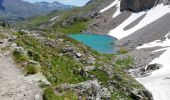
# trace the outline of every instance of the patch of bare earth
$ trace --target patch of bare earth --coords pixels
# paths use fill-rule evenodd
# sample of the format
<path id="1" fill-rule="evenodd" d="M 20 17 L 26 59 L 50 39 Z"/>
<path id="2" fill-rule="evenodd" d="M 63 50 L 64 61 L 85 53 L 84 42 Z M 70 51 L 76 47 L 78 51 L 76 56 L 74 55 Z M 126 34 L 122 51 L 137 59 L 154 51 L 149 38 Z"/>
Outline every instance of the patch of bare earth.
<path id="1" fill-rule="evenodd" d="M 34 82 L 29 83 L 26 77 L 14 62 L 11 55 L 9 51 L 7 52 L 5 52 L 1 50 L 0 53 L 0 100 L 42 100 L 42 94 L 41 90 L 38 85 L 38 83 Z M 2 46 L 2 44 L 1 43 L 0 46 L 0 50 Z M 4 47 L 4 44 L 3 45 Z"/>

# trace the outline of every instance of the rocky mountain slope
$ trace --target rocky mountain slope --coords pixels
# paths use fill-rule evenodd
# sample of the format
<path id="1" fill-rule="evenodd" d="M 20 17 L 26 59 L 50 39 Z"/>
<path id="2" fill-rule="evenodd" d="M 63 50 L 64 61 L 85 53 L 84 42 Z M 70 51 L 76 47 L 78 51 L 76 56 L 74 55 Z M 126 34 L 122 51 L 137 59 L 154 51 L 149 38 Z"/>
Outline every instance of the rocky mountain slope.
<path id="1" fill-rule="evenodd" d="M 14 20 L 22 20 L 29 17 L 33 16 L 47 13 L 54 10 L 59 10 L 71 8 L 72 6 L 62 4 L 58 2 L 48 3 L 50 2 L 43 2 L 31 3 L 21 0 L 1 0 L 0 3 L 1 7 L 0 8 L 0 19 L 2 20 L 6 19 L 7 21 Z"/>
<path id="2" fill-rule="evenodd" d="M 17 93 L 18 87 L 22 87 L 20 81 L 16 81 L 18 78 L 25 79 L 26 82 L 29 82 L 30 86 L 34 85 L 38 83 L 43 91 L 43 99 L 48 100 L 81 99 L 90 99 L 94 100 L 99 99 L 106 99 L 110 100 L 119 99 L 127 99 L 132 100 L 141 99 L 152 100 L 152 95 L 142 86 L 135 80 L 130 76 L 125 73 L 122 69 L 124 67 L 122 63 L 113 63 L 116 55 L 109 55 L 101 54 L 82 44 L 74 40 L 73 40 L 62 34 L 57 34 L 49 32 L 37 30 L 32 31 L 7 29 L 8 27 L 0 27 L 0 29 L 4 32 L 0 34 L 0 38 L 2 47 L 0 53 L 4 53 L 5 51 L 9 51 L 9 56 L 14 58 L 9 60 L 14 62 L 19 66 L 14 66 L 11 62 L 5 65 L 4 65 L 8 59 L 6 58 L 6 60 L 0 59 L 3 68 L 10 67 L 17 70 L 22 70 L 26 77 L 16 77 L 10 74 L 8 76 L 7 73 L 15 70 L 6 70 L 5 73 L 0 71 L 1 76 L 8 84 L 13 80 L 11 84 L 16 84 L 17 87 L 11 87 L 6 84 L 5 83 L 3 93 L 0 90 L 0 97 L 4 92 L 8 95 L 10 88 L 13 88 L 13 92 L 11 98 L 23 98 L 27 100 L 31 98 L 35 97 L 35 100 L 40 100 L 36 98 L 41 98 L 41 94 L 35 91 L 40 91 L 34 87 L 35 90 L 31 89 L 32 87 L 26 89 L 31 94 L 27 99 L 27 95 L 22 95 L 23 91 L 19 94 Z M 130 67 L 131 62 L 127 59 Z M 35 92 L 35 96 L 31 95 Z M 2 55 L 2 58 L 7 57 Z M 4 30 L 9 30 L 5 32 Z M 14 72 L 18 74 L 17 71 Z M 4 45 L 7 43 L 8 45 Z M 5 99 L 8 97 L 4 97 Z M 6 42 L 3 41 L 6 40 Z M 24 84 L 27 85 L 27 83 Z M 14 96 L 18 95 L 20 96 Z"/>
<path id="3" fill-rule="evenodd" d="M 123 46 L 125 46 L 133 49 L 139 45 L 161 38 L 161 36 L 163 37 L 170 31 L 168 18 L 169 14 L 169 10 L 168 6 L 164 6 L 169 4 L 169 0 L 158 1 L 160 0 L 151 0 L 145 1 L 141 0 L 137 0 L 134 2 L 130 0 L 127 2 L 123 0 L 120 1 L 116 0 L 112 3 L 111 8 L 104 11 L 101 10 L 102 12 L 100 19 L 96 19 L 90 29 L 95 32 L 96 30 L 98 33 L 98 28 L 102 33 L 102 30 L 109 32 L 110 35 L 122 40 L 118 41 L 118 45 Z M 116 5 L 118 10 L 114 10 Z M 129 10 L 133 12 L 124 11 L 123 10 Z M 95 25 L 96 23 L 100 24 L 96 27 Z M 143 4 L 147 4 L 151 6 L 149 6 Z M 128 5 L 126 6 L 121 6 L 123 5 Z M 110 18 L 108 18 L 108 13 Z M 120 12 L 121 10 L 124 12 Z M 136 13 L 131 13 L 134 12 Z"/>
<path id="4" fill-rule="evenodd" d="M 81 8 L 79 7 L 64 11 L 55 11 L 50 13 L 45 16 L 39 16 L 34 18 L 30 18 L 29 22 L 25 21 L 23 27 L 16 28 L 14 32 L 10 32 L 12 37 L 12 41 L 8 41 L 13 43 L 12 47 L 15 49 L 12 52 L 13 57 L 15 62 L 20 66 L 24 73 L 32 78 L 32 74 L 41 73 L 48 81 L 44 81 L 40 80 L 40 85 L 43 91 L 43 99 L 48 100 L 79 99 L 85 99 L 100 100 L 104 99 L 111 100 L 119 100 L 123 99 L 134 100 L 153 100 L 152 96 L 148 90 L 147 90 L 141 85 L 132 77 L 123 70 L 128 69 L 132 66 L 133 62 L 132 58 L 129 56 L 124 59 L 118 59 L 119 54 L 108 55 L 99 53 L 84 45 L 83 44 L 71 39 L 64 34 L 75 32 L 86 31 L 91 24 L 90 22 L 96 19 L 100 15 L 100 10 L 104 8 L 114 1 L 110 0 L 106 2 L 102 0 L 92 0 L 85 6 Z M 2 27 L 3 31 L 11 27 Z M 2 35 L 1 34 L 2 39 L 7 38 Z"/>
<path id="5" fill-rule="evenodd" d="M 131 55 L 135 59 L 134 62 L 133 69 L 129 70 L 128 72 L 135 77 L 138 77 L 137 80 L 142 83 L 145 87 L 151 91 L 155 100 L 168 100 L 169 94 L 169 89 L 170 91 L 168 84 L 170 83 L 167 77 L 169 76 L 169 64 L 168 60 L 170 55 L 169 54 L 169 41 L 170 23 L 169 18 L 170 10 L 169 6 L 170 2 L 169 0 L 134 0 L 136 1 L 130 0 L 123 0 L 119 1 L 114 0 L 113 3 L 109 5 L 100 11 L 100 12 L 104 14 L 101 15 L 101 19 L 97 19 L 93 24 L 95 24 L 91 26 L 96 28 L 90 29 L 95 32 L 99 28 L 101 33 L 101 30 L 106 30 L 109 34 L 110 35 L 119 39 L 117 42 L 117 46 L 125 48 L 131 51 L 127 54 L 120 56 L 120 58 L 126 58 L 127 55 Z M 115 8 L 116 5 L 117 9 L 115 12 L 111 14 L 110 18 L 108 18 L 106 14 L 110 14 Z M 97 21 L 98 21 L 98 26 L 94 26 Z M 102 19 L 103 21 L 100 20 Z"/>
<path id="6" fill-rule="evenodd" d="M 119 55 L 118 59 L 123 59 L 128 58 L 129 55 L 134 58 L 134 63 L 132 69 L 125 71 L 135 77 L 137 77 L 138 81 L 142 83 L 145 87 L 151 91 L 153 95 L 155 100 L 168 100 L 169 92 L 168 83 L 169 85 L 169 76 L 168 78 L 169 72 L 168 64 L 169 54 L 169 37 L 168 33 L 170 32 L 170 15 L 169 17 L 170 11 L 170 6 L 169 8 L 170 0 L 110 0 L 106 2 L 98 1 L 102 3 L 91 9 L 86 10 L 85 14 L 83 10 L 78 10 L 77 13 L 69 14 L 65 17 L 62 13 L 56 13 L 55 16 L 51 16 L 52 19 L 57 15 L 61 16 L 52 21 L 48 20 L 37 24 L 40 29 L 46 29 L 43 27 L 47 26 L 52 30 L 56 29 L 57 33 L 67 33 L 72 32 L 70 33 L 83 32 L 89 32 L 101 34 L 107 34 L 117 38 L 118 40 L 116 44 L 119 48 L 123 48 L 129 51 L 127 54 Z M 82 9 L 84 9 L 99 0 L 93 0 Z M 80 29 L 75 30 L 73 29 L 81 25 L 78 23 L 86 23 Z M 78 20 L 82 18 L 86 20 Z M 72 10 L 75 11 L 77 10 Z"/>
<path id="7" fill-rule="evenodd" d="M 83 7 L 79 7 L 63 11 L 54 11 L 46 15 L 33 17 L 22 23 L 20 23 L 22 27 L 18 26 L 25 29 L 15 33 L 17 46 L 25 48 L 15 54 L 15 58 L 20 61 L 19 58 L 23 55 L 30 60 L 36 61 L 41 67 L 41 73 L 48 79 L 52 86 L 45 86 L 44 97 L 48 100 L 68 97 L 69 98 L 80 99 L 84 98 L 89 99 L 113 99 L 152 100 L 151 94 L 131 77 L 126 74 L 128 74 L 134 77 L 139 82 L 151 91 L 155 100 L 167 100 L 169 95 L 169 66 L 169 38 L 170 24 L 169 17 L 170 10 L 169 6 L 170 0 L 106 0 L 108 1 L 100 0 L 92 0 Z M 107 34 L 118 39 L 116 45 L 125 53 L 113 55 L 107 55 L 98 53 L 78 42 L 69 38 L 64 34 L 72 33 L 76 33 L 79 32 L 89 32 L 101 34 Z M 29 68 L 35 70 L 26 70 L 27 73 L 35 73 L 39 70 L 29 65 L 29 61 L 26 61 L 28 65 L 24 65 L 26 69 Z M 17 54 L 23 54 L 18 56 Z M 30 30 L 32 31 L 25 31 Z"/>

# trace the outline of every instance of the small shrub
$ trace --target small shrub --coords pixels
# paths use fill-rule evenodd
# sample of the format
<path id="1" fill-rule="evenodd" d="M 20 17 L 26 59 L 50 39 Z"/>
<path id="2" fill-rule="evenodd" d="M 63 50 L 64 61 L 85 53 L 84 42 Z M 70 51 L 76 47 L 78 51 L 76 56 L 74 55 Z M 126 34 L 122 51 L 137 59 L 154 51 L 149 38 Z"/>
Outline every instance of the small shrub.
<path id="1" fill-rule="evenodd" d="M 128 52 L 127 48 L 122 47 L 120 48 L 119 48 L 118 52 L 119 54 L 123 54 L 128 53 Z"/>
<path id="2" fill-rule="evenodd" d="M 26 70 L 26 74 L 36 74 L 38 72 L 35 65 L 31 64 L 28 64 L 25 69 Z"/>
<path id="3" fill-rule="evenodd" d="M 57 97 L 54 93 L 52 88 L 46 88 L 44 91 L 43 95 L 43 99 L 46 100 L 58 100 L 56 99 Z"/>
<path id="4" fill-rule="evenodd" d="M 29 59 L 28 57 L 23 51 L 15 49 L 13 52 L 13 55 L 17 63 L 27 62 Z"/>
<path id="5" fill-rule="evenodd" d="M 54 90 L 52 90 L 54 89 L 49 87 L 45 89 L 43 95 L 43 100 L 78 100 L 77 96 L 74 91 L 69 90 L 67 91 L 62 91 L 61 95 L 59 95 L 55 94 Z"/>
<path id="6" fill-rule="evenodd" d="M 3 34 L 0 34 L 0 39 L 4 39 L 5 38 Z"/>
<path id="7" fill-rule="evenodd" d="M 27 55 L 32 59 L 36 61 L 41 61 L 43 57 L 38 53 L 36 52 L 31 51 L 33 50 L 28 50 Z"/>

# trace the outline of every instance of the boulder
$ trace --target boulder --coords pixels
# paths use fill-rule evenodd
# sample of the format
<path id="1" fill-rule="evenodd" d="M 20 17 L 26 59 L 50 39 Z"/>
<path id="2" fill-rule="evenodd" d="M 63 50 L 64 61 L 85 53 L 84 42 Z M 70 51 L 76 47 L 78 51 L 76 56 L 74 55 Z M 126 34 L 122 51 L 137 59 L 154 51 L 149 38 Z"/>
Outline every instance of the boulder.
<path id="1" fill-rule="evenodd" d="M 8 38 L 8 42 L 12 42 L 16 40 L 16 36 L 13 36 Z"/>
<path id="2" fill-rule="evenodd" d="M 163 65 L 157 64 L 151 64 L 147 66 L 145 70 L 148 71 L 152 71 L 160 69 L 162 66 Z"/>
<path id="3" fill-rule="evenodd" d="M 82 54 L 80 53 L 76 53 L 76 57 L 79 58 L 81 58 Z"/>
<path id="4" fill-rule="evenodd" d="M 41 95 L 40 94 L 36 94 L 34 98 L 34 100 L 41 100 Z"/>
<path id="5" fill-rule="evenodd" d="M 41 72 L 39 72 L 36 74 L 27 76 L 26 78 L 25 76 L 25 80 L 29 83 L 32 84 L 33 83 L 37 83 L 41 85 L 42 85 L 42 84 L 47 86 L 51 86 L 51 84 Z M 38 96 L 37 95 L 37 97 L 38 97 Z"/>
<path id="6" fill-rule="evenodd" d="M 22 35 L 26 34 L 30 34 L 30 32 L 24 29 L 20 29 L 22 30 L 19 30 L 19 33 Z"/>
<path id="7" fill-rule="evenodd" d="M 59 87 L 60 89 L 56 89 L 57 93 L 58 91 L 59 90 L 75 90 L 75 91 L 79 93 L 77 94 L 84 94 L 85 92 L 86 98 L 84 99 L 91 100 L 110 100 L 111 96 L 111 95 L 110 91 L 106 88 L 100 85 L 100 82 L 97 80 L 89 80 L 81 83 L 75 84 L 63 84 Z M 82 99 L 80 96 L 81 100 L 82 100 Z"/>
<path id="8" fill-rule="evenodd" d="M 168 33 L 167 36 L 168 39 L 170 39 L 170 33 Z"/>
<path id="9" fill-rule="evenodd" d="M 134 89 L 130 92 L 130 96 L 135 100 L 153 100 L 152 94 L 149 92 L 145 90 L 140 89 L 142 90 L 138 89 L 140 90 L 137 89 Z"/>
<path id="10" fill-rule="evenodd" d="M 97 12 L 94 13 L 89 16 L 92 18 L 94 18 L 100 14 Z"/>
<path id="11" fill-rule="evenodd" d="M 17 47 L 17 44 L 16 43 L 12 43 L 11 46 L 12 47 Z"/>
<path id="12" fill-rule="evenodd" d="M 163 4 L 165 5 L 169 5 L 170 4 L 170 0 L 163 0 Z"/>
<path id="13" fill-rule="evenodd" d="M 144 98 L 140 95 L 139 96 L 139 91 L 137 90 L 133 90 L 133 92 L 132 90 L 130 94 L 131 96 L 134 100 L 140 100 Z"/>
<path id="14" fill-rule="evenodd" d="M 0 40 L 0 44 L 3 44 L 5 42 L 1 41 Z"/>
<path id="15" fill-rule="evenodd" d="M 85 71 L 91 71 L 96 69 L 96 67 L 94 66 L 87 66 L 85 69 Z"/>

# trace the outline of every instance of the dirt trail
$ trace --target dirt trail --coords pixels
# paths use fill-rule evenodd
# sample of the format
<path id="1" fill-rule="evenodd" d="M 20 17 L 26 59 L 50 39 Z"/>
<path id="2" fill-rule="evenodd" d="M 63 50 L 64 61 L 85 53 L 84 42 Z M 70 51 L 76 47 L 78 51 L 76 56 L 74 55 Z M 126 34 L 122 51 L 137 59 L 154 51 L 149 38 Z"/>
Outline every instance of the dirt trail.
<path id="1" fill-rule="evenodd" d="M 30 83 L 24 75 L 20 69 L 19 71 L 19 69 L 13 61 L 11 56 L 10 53 L 0 51 L 0 100 L 42 100 L 41 89 L 39 88 L 37 83 L 35 82 Z M 1 50 L 2 45 L 4 46 L 7 44 L 5 43 L 3 44 L 0 44 L 0 48 Z"/>

